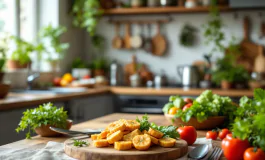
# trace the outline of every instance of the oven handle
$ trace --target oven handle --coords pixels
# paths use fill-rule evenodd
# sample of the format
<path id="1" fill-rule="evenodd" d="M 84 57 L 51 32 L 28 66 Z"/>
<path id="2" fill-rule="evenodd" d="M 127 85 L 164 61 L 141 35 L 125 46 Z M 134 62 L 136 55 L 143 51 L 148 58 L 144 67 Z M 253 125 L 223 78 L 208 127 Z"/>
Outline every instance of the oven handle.
<path id="1" fill-rule="evenodd" d="M 121 111 L 123 112 L 127 112 L 142 113 L 154 113 L 159 114 L 163 113 L 161 108 L 131 108 L 127 107 L 125 108 L 121 108 Z"/>

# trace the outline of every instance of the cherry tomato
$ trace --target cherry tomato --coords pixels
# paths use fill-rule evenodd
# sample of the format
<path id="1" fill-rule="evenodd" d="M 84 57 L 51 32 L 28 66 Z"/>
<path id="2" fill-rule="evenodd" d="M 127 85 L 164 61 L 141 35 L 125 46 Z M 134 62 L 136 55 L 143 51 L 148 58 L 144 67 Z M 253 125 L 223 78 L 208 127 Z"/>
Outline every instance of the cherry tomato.
<path id="1" fill-rule="evenodd" d="M 252 147 L 248 148 L 246 151 L 245 149 L 244 156 L 244 160 L 265 160 L 265 152 L 263 151 L 262 151 L 259 147 L 256 151 L 254 147 Z"/>
<path id="2" fill-rule="evenodd" d="M 193 100 L 190 98 L 186 98 L 183 100 L 187 103 L 193 103 Z"/>
<path id="3" fill-rule="evenodd" d="M 184 111 L 192 106 L 192 103 L 189 103 L 185 105 L 182 110 Z"/>
<path id="4" fill-rule="evenodd" d="M 53 85 L 56 86 L 60 86 L 60 83 L 62 79 L 59 77 L 57 77 L 53 79 Z"/>
<path id="5" fill-rule="evenodd" d="M 176 107 L 172 107 L 171 109 L 170 107 L 168 114 L 173 115 L 177 112 L 178 108 Z"/>
<path id="6" fill-rule="evenodd" d="M 180 138 L 184 140 L 189 144 L 187 145 L 191 145 L 196 141 L 197 135 L 196 129 L 192 126 L 185 126 L 183 127 L 179 127 L 177 130 L 180 135 Z"/>
<path id="7" fill-rule="evenodd" d="M 232 135 L 233 134 L 228 134 L 222 141 L 222 147 L 224 154 L 224 155 L 227 159 L 228 160 L 241 160 L 243 159 L 243 155 L 245 151 L 250 145 L 248 141 L 246 140 L 241 140 L 237 138 L 233 138 Z"/>
<path id="8" fill-rule="evenodd" d="M 224 139 L 225 138 L 227 134 L 232 133 L 226 128 L 222 129 L 219 133 L 219 137 L 220 139 Z"/>
<path id="9" fill-rule="evenodd" d="M 209 139 L 216 140 L 218 136 L 218 132 L 216 131 L 208 131 L 206 134 L 206 138 Z"/>
<path id="10" fill-rule="evenodd" d="M 82 79 L 88 79 L 92 78 L 88 75 L 86 75 L 82 77 L 84 78 Z"/>

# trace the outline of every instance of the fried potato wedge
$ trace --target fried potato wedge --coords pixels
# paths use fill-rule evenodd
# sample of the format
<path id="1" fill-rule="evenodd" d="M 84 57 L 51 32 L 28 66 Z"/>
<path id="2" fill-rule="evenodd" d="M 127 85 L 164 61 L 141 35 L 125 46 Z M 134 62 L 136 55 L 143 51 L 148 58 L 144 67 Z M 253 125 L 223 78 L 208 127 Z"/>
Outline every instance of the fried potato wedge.
<path id="1" fill-rule="evenodd" d="M 116 142 L 122 139 L 123 137 L 123 132 L 119 130 L 120 131 L 117 131 L 113 133 L 109 136 L 107 138 L 108 143 L 110 144 L 114 144 L 114 142 Z"/>
<path id="2" fill-rule="evenodd" d="M 117 150 L 128 150 L 132 148 L 132 142 L 130 141 L 119 141 L 114 143 L 114 148 Z"/>
<path id="3" fill-rule="evenodd" d="M 150 127 L 148 131 L 148 134 L 154 137 L 159 139 L 163 137 L 164 134 L 161 132 L 157 130 Z"/>
<path id="4" fill-rule="evenodd" d="M 100 140 L 95 140 L 93 141 L 93 145 L 98 148 L 107 147 L 109 146 L 109 144 L 107 140 L 105 139 L 98 139 Z"/>
<path id="5" fill-rule="evenodd" d="M 145 135 L 138 135 L 134 137 L 132 142 L 133 142 L 134 147 L 138 150 L 147 150 L 151 145 L 151 140 L 150 135 L 149 137 L 146 133 Z"/>
<path id="6" fill-rule="evenodd" d="M 141 131 L 138 129 L 137 129 L 133 131 L 132 132 L 127 134 L 123 136 L 123 141 L 132 141 L 132 139 L 136 136 L 141 134 Z"/>
<path id="7" fill-rule="evenodd" d="M 165 138 L 163 138 L 159 139 L 159 145 L 166 148 L 175 146 L 176 142 L 176 139 L 167 137 Z"/>

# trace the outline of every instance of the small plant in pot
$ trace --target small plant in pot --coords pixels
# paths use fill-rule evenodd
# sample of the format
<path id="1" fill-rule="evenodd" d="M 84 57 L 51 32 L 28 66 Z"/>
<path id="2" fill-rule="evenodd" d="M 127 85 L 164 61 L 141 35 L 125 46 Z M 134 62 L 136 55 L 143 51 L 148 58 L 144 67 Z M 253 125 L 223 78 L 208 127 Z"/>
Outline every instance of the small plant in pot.
<path id="1" fill-rule="evenodd" d="M 4 74 L 3 69 L 4 71 L 4 66 L 6 62 L 6 54 L 9 48 L 8 47 L 9 38 L 10 37 L 6 36 L 2 38 L 0 36 L 0 84 L 3 78 Z"/>
<path id="2" fill-rule="evenodd" d="M 67 129 L 71 129 L 72 121 L 68 120 L 67 111 L 64 111 L 63 107 L 59 108 L 58 108 L 51 103 L 41 105 L 37 108 L 33 109 L 29 109 L 23 113 L 23 116 L 17 128 L 16 129 L 17 132 L 23 131 L 27 129 L 28 131 L 26 134 L 26 138 L 29 139 L 31 138 L 31 133 L 34 132 L 44 137 L 48 137 L 55 136 L 59 135 L 59 134 L 49 129 L 51 128 L 48 127 L 53 126 L 59 128 Z"/>
<path id="3" fill-rule="evenodd" d="M 97 58 L 99 59 L 95 59 L 92 63 L 92 67 L 94 71 L 94 76 L 103 76 L 105 75 L 105 71 L 106 71 L 108 66 L 108 62 L 103 58 Z"/>
<path id="4" fill-rule="evenodd" d="M 16 44 L 16 48 L 12 53 L 10 58 L 7 62 L 7 68 L 10 69 L 20 69 L 29 67 L 31 62 L 30 54 L 33 52 L 34 52 L 35 48 L 34 45 L 27 42 L 20 38 L 13 36 L 12 35 L 11 39 L 14 40 L 15 44 Z"/>
<path id="5" fill-rule="evenodd" d="M 61 43 L 60 40 L 61 36 L 67 31 L 67 28 L 63 26 L 53 27 L 51 24 L 47 26 L 42 28 L 40 31 L 39 35 L 41 39 L 45 42 L 49 42 L 42 44 L 45 46 L 46 50 L 47 53 L 46 58 L 50 64 L 53 71 L 55 71 L 57 70 L 59 61 L 64 58 L 65 52 L 69 47 L 69 44 L 67 43 Z"/>

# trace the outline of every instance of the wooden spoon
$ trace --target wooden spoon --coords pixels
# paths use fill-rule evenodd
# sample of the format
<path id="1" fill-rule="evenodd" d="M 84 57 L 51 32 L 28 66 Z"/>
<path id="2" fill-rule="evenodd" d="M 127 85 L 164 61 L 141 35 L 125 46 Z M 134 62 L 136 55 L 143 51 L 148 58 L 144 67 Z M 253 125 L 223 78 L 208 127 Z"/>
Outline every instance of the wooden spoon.
<path id="1" fill-rule="evenodd" d="M 118 49 L 122 48 L 123 42 L 122 38 L 119 36 L 120 26 L 120 24 L 119 23 L 115 23 L 115 28 L 116 34 L 112 41 L 112 47 L 116 49 Z"/>
<path id="2" fill-rule="evenodd" d="M 157 56 L 163 56 L 166 50 L 167 43 L 166 42 L 165 38 L 161 35 L 160 30 L 160 25 L 161 24 L 157 23 L 157 33 L 152 39 L 152 53 Z"/>
<path id="3" fill-rule="evenodd" d="M 129 49 L 131 49 L 131 45 L 130 38 L 131 37 L 130 30 L 130 23 L 126 23 L 125 26 L 125 31 L 124 44 L 124 48 Z"/>

